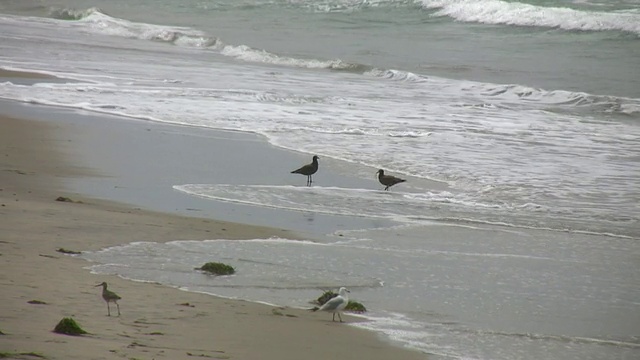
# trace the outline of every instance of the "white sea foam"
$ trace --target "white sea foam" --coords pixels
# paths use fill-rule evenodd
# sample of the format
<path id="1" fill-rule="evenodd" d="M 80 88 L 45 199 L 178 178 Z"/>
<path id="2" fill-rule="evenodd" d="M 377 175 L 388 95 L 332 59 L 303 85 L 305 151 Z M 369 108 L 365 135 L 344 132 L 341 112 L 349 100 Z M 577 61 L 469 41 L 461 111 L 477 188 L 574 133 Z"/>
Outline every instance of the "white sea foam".
<path id="1" fill-rule="evenodd" d="M 214 46 L 218 42 L 217 38 L 208 36 L 204 33 L 200 31 L 185 27 L 174 27 L 133 22 L 122 19 L 111 17 L 97 10 L 93 10 L 87 15 L 78 20 L 78 23 L 86 25 L 85 30 L 89 30 L 101 34 L 146 40 L 159 41 L 171 43 L 178 45 L 197 47 L 209 47 Z"/>
<path id="2" fill-rule="evenodd" d="M 310 76 L 292 77 L 286 91 L 260 90 L 269 75 L 244 71 L 252 77 L 256 88 L 238 89 L 228 85 L 216 88 L 207 83 L 197 87 L 201 79 L 185 77 L 184 83 L 165 84 L 163 75 L 153 79 L 135 80 L 127 76 L 114 77 L 96 74 L 91 83 L 43 83 L 32 87 L 5 83 L 0 86 L 0 96 L 35 103 L 63 106 L 157 121 L 263 133 L 275 144 L 410 175 L 447 181 L 457 189 L 469 192 L 469 199 L 459 204 L 475 208 L 500 208 L 498 203 L 478 199 L 477 195 L 500 198 L 504 195 L 529 203 L 542 204 L 546 190 L 553 182 L 559 157 L 547 163 L 544 153 L 529 151 L 537 149 L 526 145 L 544 144 L 550 150 L 561 148 L 571 153 L 578 147 L 588 155 L 613 151 L 623 160 L 634 156 L 632 148 L 623 144 L 632 144 L 638 137 L 633 128 L 628 129 L 623 125 L 582 117 L 550 114 L 538 111 L 557 103 L 568 108 L 614 103 L 633 116 L 636 100 L 593 96 L 584 94 L 465 82 L 457 82 L 431 77 L 424 88 L 404 87 L 401 83 L 377 90 L 374 80 L 354 82 L 343 88 L 342 96 L 336 97 L 329 80 Z M 592 183 L 590 175 L 565 178 L 565 184 L 554 185 L 555 198 L 561 195 L 571 199 L 579 191 L 602 190 L 610 191 L 609 199 L 624 198 L 632 188 L 629 182 L 612 183 L 604 189 Z M 500 105 L 496 107 L 465 108 L 448 99 L 461 97 Z M 633 168 L 613 166 L 610 171 L 621 179 L 632 176 Z M 538 166 L 532 169 L 511 156 L 515 151 L 528 160 L 536 159 Z M 416 104 L 412 99 L 414 90 L 432 99 L 432 103 Z M 474 176 L 465 175 L 468 160 L 476 169 L 480 163 L 485 167 Z M 579 173 L 590 170 L 591 157 L 583 158 L 584 164 L 574 168 Z M 634 207 L 625 210 L 616 204 L 615 213 L 633 218 Z M 522 180 L 525 172 L 533 189 L 508 184 Z M 475 138 L 473 151 L 467 152 L 468 136 Z M 314 92 L 308 92 L 305 85 L 312 81 L 316 84 Z M 565 168 L 572 168 L 580 158 L 571 158 Z M 444 155 L 464 151 L 467 158 Z M 231 75 L 218 72 L 217 83 Z M 392 147 L 399 156 L 383 156 Z M 491 160 L 481 149 L 486 141 Z M 502 152 L 505 162 L 515 162 L 506 167 L 498 157 Z M 590 200 L 594 209 L 601 208 L 595 200 Z M 555 212 L 568 214 L 559 205 Z M 509 200 L 517 210 L 522 204 Z M 530 211 L 549 211 L 544 206 Z M 456 199 L 448 199 L 448 204 L 455 204 Z M 496 146 L 504 146 L 502 151 L 496 151 Z M 605 111 L 614 111 L 615 107 L 607 107 Z M 109 65 L 116 71 L 118 64 Z"/>
<path id="3" fill-rule="evenodd" d="M 554 231 L 580 233 L 629 238 L 623 231 L 617 234 L 592 227 L 588 218 L 594 214 L 588 207 L 583 209 L 573 208 L 551 207 L 528 202 L 523 203 L 514 199 L 513 204 L 502 201 L 491 202 L 476 195 L 461 193 L 454 194 L 447 191 L 439 192 L 409 193 L 397 191 L 386 193 L 375 190 L 316 186 L 311 188 L 291 186 L 212 184 L 187 184 L 174 186 L 175 189 L 199 197 L 220 201 L 300 212 L 311 212 L 322 214 L 386 219 L 403 223 L 428 225 L 433 222 L 456 224 L 497 225 L 504 227 L 550 230 Z M 633 219 L 628 226 L 632 226 Z"/>
<path id="4" fill-rule="evenodd" d="M 528 26 L 558 28 L 565 30 L 596 31 L 623 31 L 640 35 L 640 15 L 633 13 L 621 13 L 586 11 L 567 8 L 537 6 L 520 2 L 510 2 L 498 0 L 421 0 L 423 6 L 428 9 L 437 9 L 435 16 L 448 16 L 459 21 L 522 26 Z"/>
<path id="5" fill-rule="evenodd" d="M 303 59 L 279 56 L 275 54 L 267 52 L 268 51 L 254 49 L 245 45 L 234 46 L 230 45 L 226 45 L 221 49 L 221 54 L 241 60 L 245 61 L 263 63 L 278 65 L 316 69 L 349 69 L 354 67 L 355 65 L 344 62 L 341 60 L 327 60 Z"/>
<path id="6" fill-rule="evenodd" d="M 372 69 L 364 73 L 366 75 L 388 79 L 393 80 L 399 81 L 416 82 L 424 82 L 428 81 L 428 77 L 409 72 L 396 70 Z"/>

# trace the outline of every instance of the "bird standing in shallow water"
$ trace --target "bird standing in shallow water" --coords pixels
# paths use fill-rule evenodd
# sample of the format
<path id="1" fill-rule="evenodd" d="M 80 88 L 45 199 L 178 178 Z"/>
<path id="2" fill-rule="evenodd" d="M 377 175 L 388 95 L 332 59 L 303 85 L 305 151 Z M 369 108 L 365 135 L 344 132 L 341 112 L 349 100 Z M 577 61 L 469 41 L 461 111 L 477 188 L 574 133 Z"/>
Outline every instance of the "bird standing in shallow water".
<path id="1" fill-rule="evenodd" d="M 121 299 L 122 298 L 115 293 L 111 291 L 107 290 L 107 284 L 106 282 L 102 282 L 102 283 L 95 286 L 96 287 L 101 286 L 103 287 L 102 294 L 103 299 L 107 302 L 108 310 L 108 316 L 110 316 L 110 308 L 109 304 L 110 302 L 114 302 L 116 304 L 118 312 L 118 316 L 120 316 L 120 312 L 119 307 L 117 300 Z"/>
<path id="2" fill-rule="evenodd" d="M 333 314 L 332 321 L 335 321 L 335 316 L 337 312 L 340 322 L 344 322 L 341 318 L 340 312 L 346 307 L 349 301 L 348 296 L 349 291 L 345 287 L 341 287 L 338 292 L 338 295 L 330 299 L 321 306 L 322 307 L 311 309 L 314 311 L 319 311 L 332 312 Z"/>
<path id="3" fill-rule="evenodd" d="M 313 155 L 312 163 L 305 165 L 300 168 L 290 172 L 305 175 L 307 176 L 307 186 L 311 186 L 312 180 L 312 175 L 316 173 L 318 169 L 318 156 Z"/>
<path id="4" fill-rule="evenodd" d="M 386 191 L 392 186 L 399 183 L 407 181 L 405 179 L 401 179 L 390 175 L 386 175 L 384 174 L 384 170 L 380 169 L 376 174 L 378 175 L 378 179 L 381 184 L 385 185 L 385 189 L 384 190 Z"/>

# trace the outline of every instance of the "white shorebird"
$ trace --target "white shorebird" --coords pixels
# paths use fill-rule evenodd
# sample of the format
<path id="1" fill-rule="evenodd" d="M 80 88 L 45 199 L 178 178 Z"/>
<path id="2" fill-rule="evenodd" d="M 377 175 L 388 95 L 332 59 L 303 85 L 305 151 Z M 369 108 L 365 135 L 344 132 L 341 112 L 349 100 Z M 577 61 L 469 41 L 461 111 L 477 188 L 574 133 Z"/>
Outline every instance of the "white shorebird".
<path id="1" fill-rule="evenodd" d="M 345 287 L 341 287 L 338 292 L 338 295 L 332 298 L 325 303 L 320 307 L 312 310 L 315 311 L 322 311 L 329 312 L 333 313 L 332 321 L 335 321 L 335 315 L 338 314 L 340 322 L 344 322 L 341 318 L 340 312 L 346 307 L 349 301 L 348 295 L 349 291 Z"/>
<path id="2" fill-rule="evenodd" d="M 111 291 L 107 290 L 107 284 L 106 282 L 102 282 L 102 283 L 95 286 L 96 287 L 101 286 L 103 287 L 102 294 L 103 299 L 107 302 L 108 310 L 108 316 L 110 316 L 110 308 L 109 304 L 110 302 L 114 302 L 116 304 L 118 312 L 118 316 L 120 316 L 120 312 L 119 307 L 117 300 L 121 299 L 122 298 L 115 293 Z"/>

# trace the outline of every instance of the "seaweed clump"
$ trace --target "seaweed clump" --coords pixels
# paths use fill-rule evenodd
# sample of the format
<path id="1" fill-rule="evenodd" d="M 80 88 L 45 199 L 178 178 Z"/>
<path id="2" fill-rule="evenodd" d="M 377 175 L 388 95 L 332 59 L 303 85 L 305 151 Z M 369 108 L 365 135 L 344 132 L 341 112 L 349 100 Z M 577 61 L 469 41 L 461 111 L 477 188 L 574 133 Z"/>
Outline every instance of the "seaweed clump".
<path id="1" fill-rule="evenodd" d="M 322 295 L 315 300 L 315 303 L 321 306 L 323 305 L 332 298 L 337 296 L 337 293 L 332 292 L 334 291 L 328 290 L 330 291 L 325 291 Z"/>
<path id="2" fill-rule="evenodd" d="M 235 273 L 235 269 L 231 266 L 226 264 L 214 262 L 209 262 L 198 268 L 195 270 L 200 270 L 215 275 L 230 275 Z"/>
<path id="3" fill-rule="evenodd" d="M 76 255 L 81 254 L 81 252 L 72 250 L 70 250 L 63 248 L 59 248 L 55 251 L 65 254 Z"/>
<path id="4" fill-rule="evenodd" d="M 366 307 L 361 303 L 350 299 L 347 305 L 344 310 L 356 313 L 362 313 L 367 312 Z M 321 306 L 332 298 L 337 296 L 338 294 L 330 290 L 325 292 L 319 297 L 314 302 Z"/>
<path id="5" fill-rule="evenodd" d="M 68 197 L 60 196 L 56 198 L 55 201 L 61 202 L 78 203 L 82 203 L 81 201 L 77 201 L 70 198 Z"/>
<path id="6" fill-rule="evenodd" d="M 27 302 L 27 303 L 31 304 L 42 305 L 46 305 L 47 303 L 43 301 L 37 300 L 31 300 Z"/>
<path id="7" fill-rule="evenodd" d="M 56 326 L 53 331 L 56 333 L 68 335 L 77 336 L 88 333 L 78 325 L 74 319 L 70 318 L 63 318 Z"/>
<path id="8" fill-rule="evenodd" d="M 350 300 L 345 308 L 345 311 L 349 311 L 355 313 L 362 313 L 367 312 L 366 308 L 365 307 L 362 303 L 356 301 L 352 301 Z"/>

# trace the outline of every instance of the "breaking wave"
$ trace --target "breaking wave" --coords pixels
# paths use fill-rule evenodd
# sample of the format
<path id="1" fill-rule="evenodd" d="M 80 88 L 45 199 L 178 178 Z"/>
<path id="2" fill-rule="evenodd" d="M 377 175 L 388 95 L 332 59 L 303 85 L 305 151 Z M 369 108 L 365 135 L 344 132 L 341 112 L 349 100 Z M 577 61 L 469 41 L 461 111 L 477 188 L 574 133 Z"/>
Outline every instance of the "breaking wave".
<path id="1" fill-rule="evenodd" d="M 546 7 L 516 2 L 511 2 L 496 0 L 421 0 L 422 6 L 429 10 L 436 10 L 434 15 L 451 17 L 457 21 L 499 25 L 529 26 L 533 27 L 554 28 L 571 31 L 619 31 L 633 33 L 640 36 L 640 14 L 626 11 L 610 12 L 587 11 L 561 7 Z"/>
<path id="2" fill-rule="evenodd" d="M 106 35 L 144 40 L 164 42 L 179 46 L 204 48 L 218 52 L 222 55 L 244 61 L 277 65 L 315 69 L 324 69 L 355 72 L 363 72 L 369 67 L 359 64 L 350 63 L 337 59 L 324 60 L 314 59 L 304 59 L 280 56 L 261 49 L 257 49 L 244 45 L 232 45 L 223 43 L 219 38 L 207 34 L 199 30 L 186 27 L 167 26 L 133 22 L 127 20 L 111 17 L 98 8 L 80 10 L 72 9 L 57 9 L 51 11 L 51 17 L 60 20 L 74 20 L 84 24 L 84 31 Z"/>
<path id="3" fill-rule="evenodd" d="M 473 82 L 461 82 L 413 73 L 408 71 L 376 68 L 368 65 L 347 62 L 339 59 L 309 59 L 281 56 L 268 51 L 247 46 L 225 44 L 221 39 L 194 28 L 158 25 L 134 22 L 109 16 L 98 8 L 93 7 L 88 9 L 57 9 L 51 11 L 51 16 L 56 19 L 73 20 L 75 24 L 80 24 L 81 31 L 113 36 L 161 42 L 179 46 L 200 48 L 242 61 L 269 64 L 282 66 L 347 72 L 394 81 L 414 83 L 418 86 L 438 87 L 444 90 L 451 90 L 480 99 L 470 102 L 476 105 L 489 108 L 507 106 L 514 102 L 525 103 L 546 110 L 554 111 L 558 109 L 577 108 L 608 114 L 618 114 L 635 118 L 640 115 L 640 99 L 608 96 L 558 90 L 546 90 L 514 84 L 496 84 Z M 472 14 L 477 6 L 486 6 L 493 9 L 492 13 L 496 18 L 505 19 L 525 11 L 521 23 L 526 24 L 527 14 L 536 19 L 565 18 L 564 13 L 555 11 L 571 11 L 571 14 L 588 14 L 582 11 L 568 9 L 544 8 L 518 3 L 508 3 L 496 0 L 471 1 L 463 0 L 455 1 L 423 0 L 423 6 L 457 14 Z M 613 16 L 635 16 L 637 30 L 640 34 L 640 14 L 618 13 L 609 13 Z M 588 15 L 597 17 L 599 13 L 589 13 Z M 538 11 L 544 15 L 534 16 Z"/>
<path id="4" fill-rule="evenodd" d="M 52 18 L 62 20 L 79 20 L 87 17 L 95 13 L 107 14 L 104 11 L 96 7 L 91 8 L 87 9 L 59 8 L 51 8 L 48 15 Z"/>

